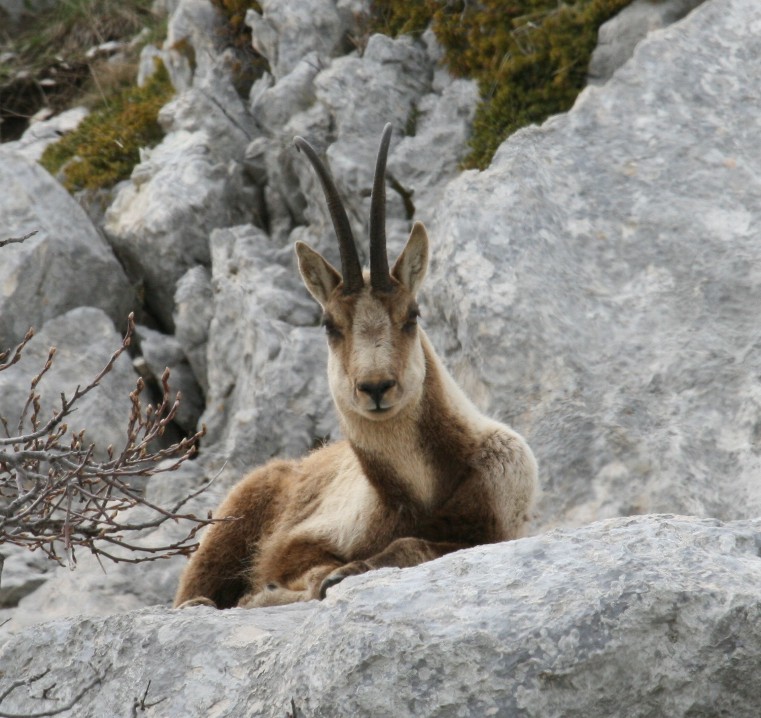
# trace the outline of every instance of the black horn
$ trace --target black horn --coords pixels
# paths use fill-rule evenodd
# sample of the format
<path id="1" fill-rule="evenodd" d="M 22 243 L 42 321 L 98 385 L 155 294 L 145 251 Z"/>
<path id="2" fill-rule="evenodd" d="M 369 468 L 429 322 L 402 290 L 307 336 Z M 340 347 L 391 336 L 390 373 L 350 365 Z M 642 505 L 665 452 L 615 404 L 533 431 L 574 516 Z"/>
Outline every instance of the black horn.
<path id="1" fill-rule="evenodd" d="M 297 136 L 294 140 L 295 145 L 307 155 L 321 182 L 338 241 L 343 273 L 344 293 L 349 294 L 357 292 L 364 286 L 361 266 L 354 239 L 346 212 L 335 185 L 333 178 L 311 145 L 303 137 Z"/>
<path id="2" fill-rule="evenodd" d="M 372 288 L 379 291 L 390 291 L 392 287 L 387 256 L 385 226 L 385 177 L 386 163 L 392 132 L 392 126 L 389 122 L 384 128 L 377 159 L 371 199 L 370 226 L 370 275 Z"/>

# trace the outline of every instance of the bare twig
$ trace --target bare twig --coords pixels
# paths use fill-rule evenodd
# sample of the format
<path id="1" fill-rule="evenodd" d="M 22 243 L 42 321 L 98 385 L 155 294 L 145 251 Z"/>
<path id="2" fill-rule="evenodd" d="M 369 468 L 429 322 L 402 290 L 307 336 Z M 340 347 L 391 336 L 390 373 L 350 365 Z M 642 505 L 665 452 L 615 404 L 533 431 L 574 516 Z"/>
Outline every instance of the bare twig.
<path id="1" fill-rule="evenodd" d="M 131 717 L 136 718 L 138 711 L 145 711 L 145 710 L 156 706 L 166 700 L 166 696 L 151 703 L 146 703 L 146 701 L 151 684 L 151 680 L 148 680 L 145 690 L 141 698 L 135 698 L 132 707 Z"/>
<path id="2" fill-rule="evenodd" d="M 134 480 L 175 470 L 195 456 L 204 429 L 169 446 L 160 446 L 160 439 L 175 417 L 180 401 L 179 392 L 173 400 L 166 369 L 161 384 L 163 392 L 160 403 L 143 405 L 144 382 L 140 378 L 130 397 L 131 409 L 122 450 L 108 447 L 108 458 L 102 459 L 84 439 L 84 431 L 70 434 L 64 419 L 76 410 L 76 404 L 87 394 L 96 389 L 130 345 L 134 329 L 134 317 L 130 315 L 126 333 L 121 344 L 94 378 L 85 387 L 77 386 L 69 399 L 62 393 L 59 407 L 48 420 L 40 420 L 41 410 L 37 387 L 43 376 L 54 369 L 55 350 L 51 349 L 42 368 L 31 380 L 30 391 L 15 430 L 11 431 L 7 420 L 0 416 L 5 435 L 0 437 L 0 541 L 42 551 L 50 558 L 63 563 L 58 551 L 62 549 L 70 564 L 75 563 L 77 547 L 114 561 L 133 563 L 155 560 L 192 552 L 197 545 L 197 531 L 212 520 L 181 511 L 187 503 L 208 487 L 208 483 L 196 491 L 190 492 L 167 509 L 150 502 L 133 486 Z M 127 538 L 157 527 L 170 520 L 189 524 L 181 539 L 159 545 L 144 545 Z M 0 371 L 18 362 L 33 334 L 31 330 L 17 347 L 0 355 Z M 128 510 L 139 507 L 148 514 L 137 522 Z M 113 553 L 116 547 L 123 555 Z"/>
<path id="3" fill-rule="evenodd" d="M 15 243 L 19 243 L 23 242 L 27 239 L 37 234 L 39 230 L 34 230 L 21 237 L 5 239 L 6 240 L 0 240 L 0 248 L 9 244 Z"/>
<path id="4" fill-rule="evenodd" d="M 0 353 L 0 371 L 4 370 L 18 362 L 21 358 L 21 352 L 34 335 L 34 330 L 30 328 L 21 343 L 16 346 L 13 350 L 8 350 Z M 10 360 L 5 361 L 10 354 L 11 356 Z"/>

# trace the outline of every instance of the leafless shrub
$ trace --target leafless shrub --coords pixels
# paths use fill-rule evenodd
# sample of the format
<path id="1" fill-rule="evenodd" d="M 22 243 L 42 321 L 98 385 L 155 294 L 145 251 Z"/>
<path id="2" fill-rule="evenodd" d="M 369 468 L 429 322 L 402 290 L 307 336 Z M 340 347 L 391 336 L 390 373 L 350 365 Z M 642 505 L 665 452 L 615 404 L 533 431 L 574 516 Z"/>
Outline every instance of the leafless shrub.
<path id="1" fill-rule="evenodd" d="M 192 552 L 197 544 L 196 533 L 212 520 L 181 512 L 184 506 L 209 485 L 187 495 L 171 507 L 160 507 L 148 501 L 133 485 L 137 477 L 148 477 L 175 470 L 195 455 L 204 430 L 162 448 L 160 439 L 177 412 L 181 395 L 171 400 L 168 369 L 162 378 L 163 398 L 159 403 L 143 405 L 144 384 L 141 378 L 130 395 L 131 407 L 124 446 L 119 451 L 109 445 L 106 458 L 95 454 L 94 445 L 85 443 L 84 431 L 70 433 L 66 421 L 82 397 L 94 390 L 111 370 L 119 356 L 129 347 L 134 330 L 134 320 L 131 314 L 124 339 L 97 376 L 85 387 L 77 386 L 70 398 L 61 393 L 60 404 L 49 418 L 43 418 L 37 387 L 42 378 L 54 367 L 55 349 L 51 349 L 44 365 L 32 379 L 27 400 L 17 421 L 12 426 L 0 410 L 0 544 L 7 543 L 41 551 L 58 562 L 75 563 L 75 549 L 82 547 L 96 555 L 118 562 L 140 563 Z M 181 539 L 159 545 L 145 545 L 133 541 L 136 534 L 170 521 L 187 523 L 188 528 Z M 0 354 L 0 372 L 19 362 L 34 333 L 31 329 L 17 346 Z M 144 509 L 138 513 L 126 511 L 136 507 Z"/>

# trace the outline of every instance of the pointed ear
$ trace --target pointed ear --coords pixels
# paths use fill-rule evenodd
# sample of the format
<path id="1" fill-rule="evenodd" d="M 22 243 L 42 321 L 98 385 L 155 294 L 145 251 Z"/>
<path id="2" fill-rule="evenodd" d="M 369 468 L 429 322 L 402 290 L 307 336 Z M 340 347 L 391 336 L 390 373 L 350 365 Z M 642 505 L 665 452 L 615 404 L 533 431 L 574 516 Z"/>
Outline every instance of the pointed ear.
<path id="1" fill-rule="evenodd" d="M 414 295 L 422 283 L 428 267 L 428 237 L 424 225 L 420 222 L 415 222 L 407 243 L 392 269 L 391 274 L 397 280 Z"/>
<path id="2" fill-rule="evenodd" d="M 303 282 L 310 293 L 323 308 L 335 288 L 341 283 L 342 279 L 338 271 L 319 254 L 305 243 L 298 241 L 295 246 L 298 261 L 299 269 Z"/>

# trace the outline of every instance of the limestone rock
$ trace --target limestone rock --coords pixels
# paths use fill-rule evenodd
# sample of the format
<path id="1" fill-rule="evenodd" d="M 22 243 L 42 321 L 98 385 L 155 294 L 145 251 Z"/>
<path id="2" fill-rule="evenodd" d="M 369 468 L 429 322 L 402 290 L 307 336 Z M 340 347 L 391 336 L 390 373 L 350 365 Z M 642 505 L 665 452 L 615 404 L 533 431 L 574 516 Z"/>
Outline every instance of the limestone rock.
<path id="1" fill-rule="evenodd" d="M 180 403 L 174 422 L 187 433 L 193 433 L 204 407 L 203 395 L 180 343 L 175 337 L 161 333 L 143 326 L 137 326 L 136 333 L 142 355 L 139 359 L 139 364 L 143 371 L 141 375 L 149 377 L 157 389 L 161 386 L 162 377 L 166 369 L 170 370 L 169 384 L 173 401 L 178 391 L 181 395 Z"/>
<path id="2" fill-rule="evenodd" d="M 319 56 L 315 51 L 300 60 L 290 73 L 275 83 L 273 77 L 268 74 L 259 79 L 252 90 L 250 109 L 256 123 L 269 137 L 279 133 L 292 115 L 307 109 L 315 102 L 313 81 L 320 69 Z"/>
<path id="3" fill-rule="evenodd" d="M 538 459 L 545 498 L 539 509 L 541 525 L 571 525 L 615 515 L 672 511 L 724 518 L 751 517 L 761 514 L 758 441 L 761 416 L 761 360 L 757 336 L 761 256 L 757 235 L 761 190 L 761 82 L 753 67 L 761 52 L 761 19 L 753 0 L 705 3 L 685 19 L 643 41 L 633 59 L 604 86 L 586 89 L 570 112 L 520 132 L 503 144 L 488 170 L 466 173 L 449 185 L 433 225 L 433 267 L 423 303 L 437 346 L 447 347 L 448 361 L 464 375 L 466 387 L 488 410 L 509 419 L 527 437 Z"/>
<path id="4" fill-rule="evenodd" d="M 33 552 L 23 547 L 15 546 L 5 543 L 0 554 L 0 622 L 4 621 L 2 611 L 16 606 L 21 599 L 33 592 L 50 578 L 50 572 L 55 565 L 40 552 Z"/>
<path id="5" fill-rule="evenodd" d="M 325 601 L 266 609 L 215 611 L 206 607 L 173 611 L 157 607 L 106 618 L 62 619 L 31 627 L 7 640 L 0 650 L 0 693 L 32 671 L 50 670 L 44 682 L 17 687 L 0 707 L 8 713 L 30 713 L 58 707 L 99 678 L 64 716 L 83 718 L 120 714 L 148 689 L 148 702 L 159 701 L 162 716 L 246 715 L 281 718 L 295 707 L 297 716 L 384 716 L 561 715 L 607 718 L 624 710 L 635 718 L 657 715 L 673 718 L 755 715 L 761 700 L 761 603 L 757 594 L 761 578 L 761 521 L 721 522 L 687 517 L 651 516 L 606 521 L 594 525 L 456 553 L 411 569 L 386 569 L 351 578 L 329 591 Z"/>
<path id="6" fill-rule="evenodd" d="M 252 42 L 255 49 L 268 60 L 274 77 L 278 80 L 291 72 L 302 59 L 311 52 L 317 52 L 320 58 L 328 59 L 342 47 L 347 29 L 346 13 L 340 13 L 334 0 L 264 0 L 260 3 L 262 14 L 253 9 L 248 11 L 246 21 L 252 31 Z"/>
<path id="7" fill-rule="evenodd" d="M 652 31 L 661 29 L 681 19 L 698 6 L 705 0 L 635 0 L 610 20 L 600 27 L 597 46 L 591 57 L 588 72 L 589 82 L 597 84 L 606 82 L 632 55 L 637 44 Z"/>
<path id="8" fill-rule="evenodd" d="M 401 194 L 407 220 L 417 217 L 433 217 L 447 182 L 459 174 L 459 164 L 466 153 L 470 129 L 479 97 L 477 83 L 467 80 L 454 80 L 438 92 L 434 91 L 423 96 L 415 108 L 415 124 L 414 131 L 402 138 L 394 147 L 389 157 L 387 171 L 391 184 L 387 191 Z"/>
<path id="9" fill-rule="evenodd" d="M 235 88 L 220 48 L 222 18 L 217 9 L 205 0 L 180 0 L 169 21 L 167 49 L 157 52 L 167 65 L 178 93 L 159 113 L 159 121 L 167 134 L 158 146 L 142 152 L 140 164 L 134 169 L 130 181 L 121 186 L 106 214 L 104 231 L 131 275 L 143 284 L 146 306 L 166 331 L 173 330 L 174 296 L 178 281 L 189 269 L 209 263 L 208 235 L 213 228 L 236 224 L 261 215 L 257 193 L 250 185 L 238 160 L 246 143 L 253 139 L 255 128 Z M 181 53 L 175 57 L 183 43 L 191 46 L 195 60 L 192 78 Z M 147 50 L 146 61 L 155 54 L 155 50 Z"/>
<path id="10" fill-rule="evenodd" d="M 226 161 L 215 154 L 214 142 L 203 129 L 194 132 L 178 131 L 168 134 L 160 145 L 144 153 L 143 162 L 134 170 L 131 181 L 123 186 L 107 211 L 105 231 L 131 275 L 143 279 L 146 305 L 168 330 L 173 327 L 174 296 L 178 279 L 197 264 L 208 265 L 210 260 L 208 235 L 213 228 L 227 225 L 248 214 L 246 191 L 240 165 Z"/>
<path id="11" fill-rule="evenodd" d="M 314 79 L 316 97 L 325 110 L 330 122 L 322 127 L 334 127 L 333 134 L 305 135 L 318 151 L 324 152 L 339 190 L 342 194 L 355 236 L 361 238 L 358 247 L 361 257 L 368 251 L 364 241 L 369 214 L 370 194 L 380 134 L 387 121 L 393 123 L 398 137 L 403 134 L 422 97 L 431 92 L 432 64 L 423 46 L 408 37 L 393 39 L 375 34 L 369 40 L 362 58 L 354 54 L 336 59 Z M 303 158 L 292 157 L 291 164 L 299 179 L 300 188 L 307 199 L 304 214 L 316 249 L 332 259 L 336 254 L 334 234 L 320 185 L 309 163 Z M 394 192 L 388 192 L 387 214 L 390 245 L 395 249 L 409 226 L 409 217 L 402 198 Z"/>
<path id="12" fill-rule="evenodd" d="M 16 152 L 32 162 L 38 162 L 47 146 L 61 139 L 63 135 L 74 130 L 89 113 L 88 109 L 84 107 L 75 107 L 53 116 L 48 119 L 30 122 L 30 125 L 19 140 L 12 142 L 4 143 L 1 150 L 3 155 L 7 152 L 12 151 Z"/>
<path id="13" fill-rule="evenodd" d="M 76 201 L 40 166 L 13 152 L 2 151 L 0 155 L 0 214 L 3 218 L 2 238 L 19 237 L 36 230 L 37 234 L 22 243 L 9 244 L 0 249 L 0 347 L 6 349 L 20 340 L 31 326 L 40 328 L 44 322 L 77 306 L 101 307 L 118 326 L 123 326 L 134 303 L 134 293 L 113 253 Z"/>
<path id="14" fill-rule="evenodd" d="M 175 327 L 175 338 L 179 343 L 193 371 L 196 379 L 205 395 L 208 389 L 206 352 L 209 326 L 213 313 L 213 297 L 210 272 L 202 264 L 190 269 L 178 282 L 174 299 L 175 311 L 173 316 Z"/>
<path id="15" fill-rule="evenodd" d="M 174 7 L 170 11 L 167 28 L 166 52 L 171 53 L 172 49 L 187 44 L 192 48 L 194 82 L 213 92 L 213 78 L 219 76 L 220 50 L 220 38 L 224 36 L 225 28 L 221 11 L 211 3 L 204 0 L 173 0 Z M 185 78 L 175 87 L 181 92 L 187 88 L 188 73 L 181 62 L 177 67 L 178 73 L 172 71 L 173 61 L 168 65 L 172 78 Z M 228 76 L 226 83 L 231 83 Z"/>
<path id="16" fill-rule="evenodd" d="M 207 409 L 201 420 L 208 428 L 207 442 L 224 455 L 231 467 L 246 471 L 274 455 L 301 455 L 310 447 L 314 437 L 335 434 L 325 368 L 326 354 L 324 338 L 318 326 L 319 309 L 300 284 L 293 249 L 272 247 L 262 231 L 251 225 L 212 232 L 212 278 L 214 313 L 209 330 L 208 351 L 208 386 Z"/>

